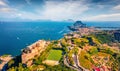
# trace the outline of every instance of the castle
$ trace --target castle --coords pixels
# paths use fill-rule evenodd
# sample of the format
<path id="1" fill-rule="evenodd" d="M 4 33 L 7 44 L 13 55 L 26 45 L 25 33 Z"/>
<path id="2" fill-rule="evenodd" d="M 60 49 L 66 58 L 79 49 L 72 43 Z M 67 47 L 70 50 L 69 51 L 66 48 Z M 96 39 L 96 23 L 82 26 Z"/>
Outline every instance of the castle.
<path id="1" fill-rule="evenodd" d="M 21 54 L 22 63 L 27 65 L 28 66 L 32 65 L 33 61 L 32 59 L 37 56 L 39 56 L 41 52 L 45 50 L 47 46 L 50 42 L 48 41 L 42 40 L 40 40 L 36 42 L 26 48 L 22 50 L 22 56 Z"/>

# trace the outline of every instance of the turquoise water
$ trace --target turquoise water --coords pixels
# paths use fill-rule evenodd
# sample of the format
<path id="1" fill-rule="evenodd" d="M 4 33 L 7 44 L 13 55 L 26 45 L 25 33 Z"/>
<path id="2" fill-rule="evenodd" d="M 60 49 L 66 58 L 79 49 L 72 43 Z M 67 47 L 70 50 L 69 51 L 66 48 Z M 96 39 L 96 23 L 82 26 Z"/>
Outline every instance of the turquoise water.
<path id="1" fill-rule="evenodd" d="M 40 39 L 51 40 L 56 40 L 61 38 L 62 36 L 63 38 L 63 34 L 68 32 L 69 31 L 67 27 L 65 26 L 71 25 L 71 23 L 65 22 L 2 22 L 2 24 L 0 24 L 0 55 L 6 54 L 10 54 L 14 56 L 19 54 L 21 53 L 21 49 L 26 47 L 26 46 L 31 44 L 36 41 Z"/>
<path id="2" fill-rule="evenodd" d="M 66 22 L 1 22 L 0 25 L 0 55 L 6 54 L 10 54 L 14 56 L 19 54 L 21 53 L 21 49 L 25 48 L 26 46 L 31 44 L 36 41 L 40 39 L 51 40 L 56 40 L 62 38 L 64 33 L 65 33 L 69 32 L 68 28 L 66 27 L 71 25 L 74 23 Z M 112 26 L 116 27 L 120 26 L 120 22 L 82 22 L 88 25 L 86 26 L 97 26 L 101 27 L 103 26 L 107 27 L 106 26 L 110 27 Z"/>

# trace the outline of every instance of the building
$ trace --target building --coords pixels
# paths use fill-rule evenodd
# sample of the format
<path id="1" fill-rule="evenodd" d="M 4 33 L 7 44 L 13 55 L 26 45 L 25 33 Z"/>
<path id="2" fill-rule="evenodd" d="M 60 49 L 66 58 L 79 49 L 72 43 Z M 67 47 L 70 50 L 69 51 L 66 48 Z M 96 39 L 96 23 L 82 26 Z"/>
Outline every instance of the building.
<path id="1" fill-rule="evenodd" d="M 37 56 L 39 56 L 42 51 L 44 51 L 49 43 L 48 41 L 40 40 L 36 42 L 24 49 L 23 49 L 21 57 L 22 59 L 22 63 L 27 65 L 28 66 L 32 65 L 33 61 L 32 59 Z"/>

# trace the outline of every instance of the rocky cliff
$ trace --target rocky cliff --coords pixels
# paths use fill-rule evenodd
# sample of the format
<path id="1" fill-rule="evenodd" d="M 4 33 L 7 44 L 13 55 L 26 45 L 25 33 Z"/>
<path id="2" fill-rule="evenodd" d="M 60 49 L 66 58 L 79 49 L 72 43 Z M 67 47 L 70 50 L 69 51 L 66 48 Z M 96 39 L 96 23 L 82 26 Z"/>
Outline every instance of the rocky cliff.
<path id="1" fill-rule="evenodd" d="M 11 55 L 2 55 L 4 56 L 0 56 L 0 71 L 1 71 L 5 64 L 11 60 L 12 59 Z"/>
<path id="2" fill-rule="evenodd" d="M 23 49 L 21 57 L 22 59 L 22 63 L 28 65 L 26 66 L 30 66 L 32 64 L 33 60 L 32 59 L 37 56 L 39 56 L 41 52 L 45 50 L 47 45 L 51 42 L 48 41 L 40 40 L 38 41 L 24 49 Z"/>

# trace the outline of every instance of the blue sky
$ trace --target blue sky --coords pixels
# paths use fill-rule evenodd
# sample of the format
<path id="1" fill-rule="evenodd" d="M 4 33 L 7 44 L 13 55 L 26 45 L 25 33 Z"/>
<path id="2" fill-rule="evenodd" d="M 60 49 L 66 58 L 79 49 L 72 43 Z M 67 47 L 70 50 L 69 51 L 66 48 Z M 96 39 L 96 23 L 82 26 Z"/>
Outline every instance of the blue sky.
<path id="1" fill-rule="evenodd" d="M 0 0 L 0 21 L 27 21 L 44 20 L 61 21 L 71 19 L 76 20 L 93 21 L 120 21 L 120 0 Z"/>

